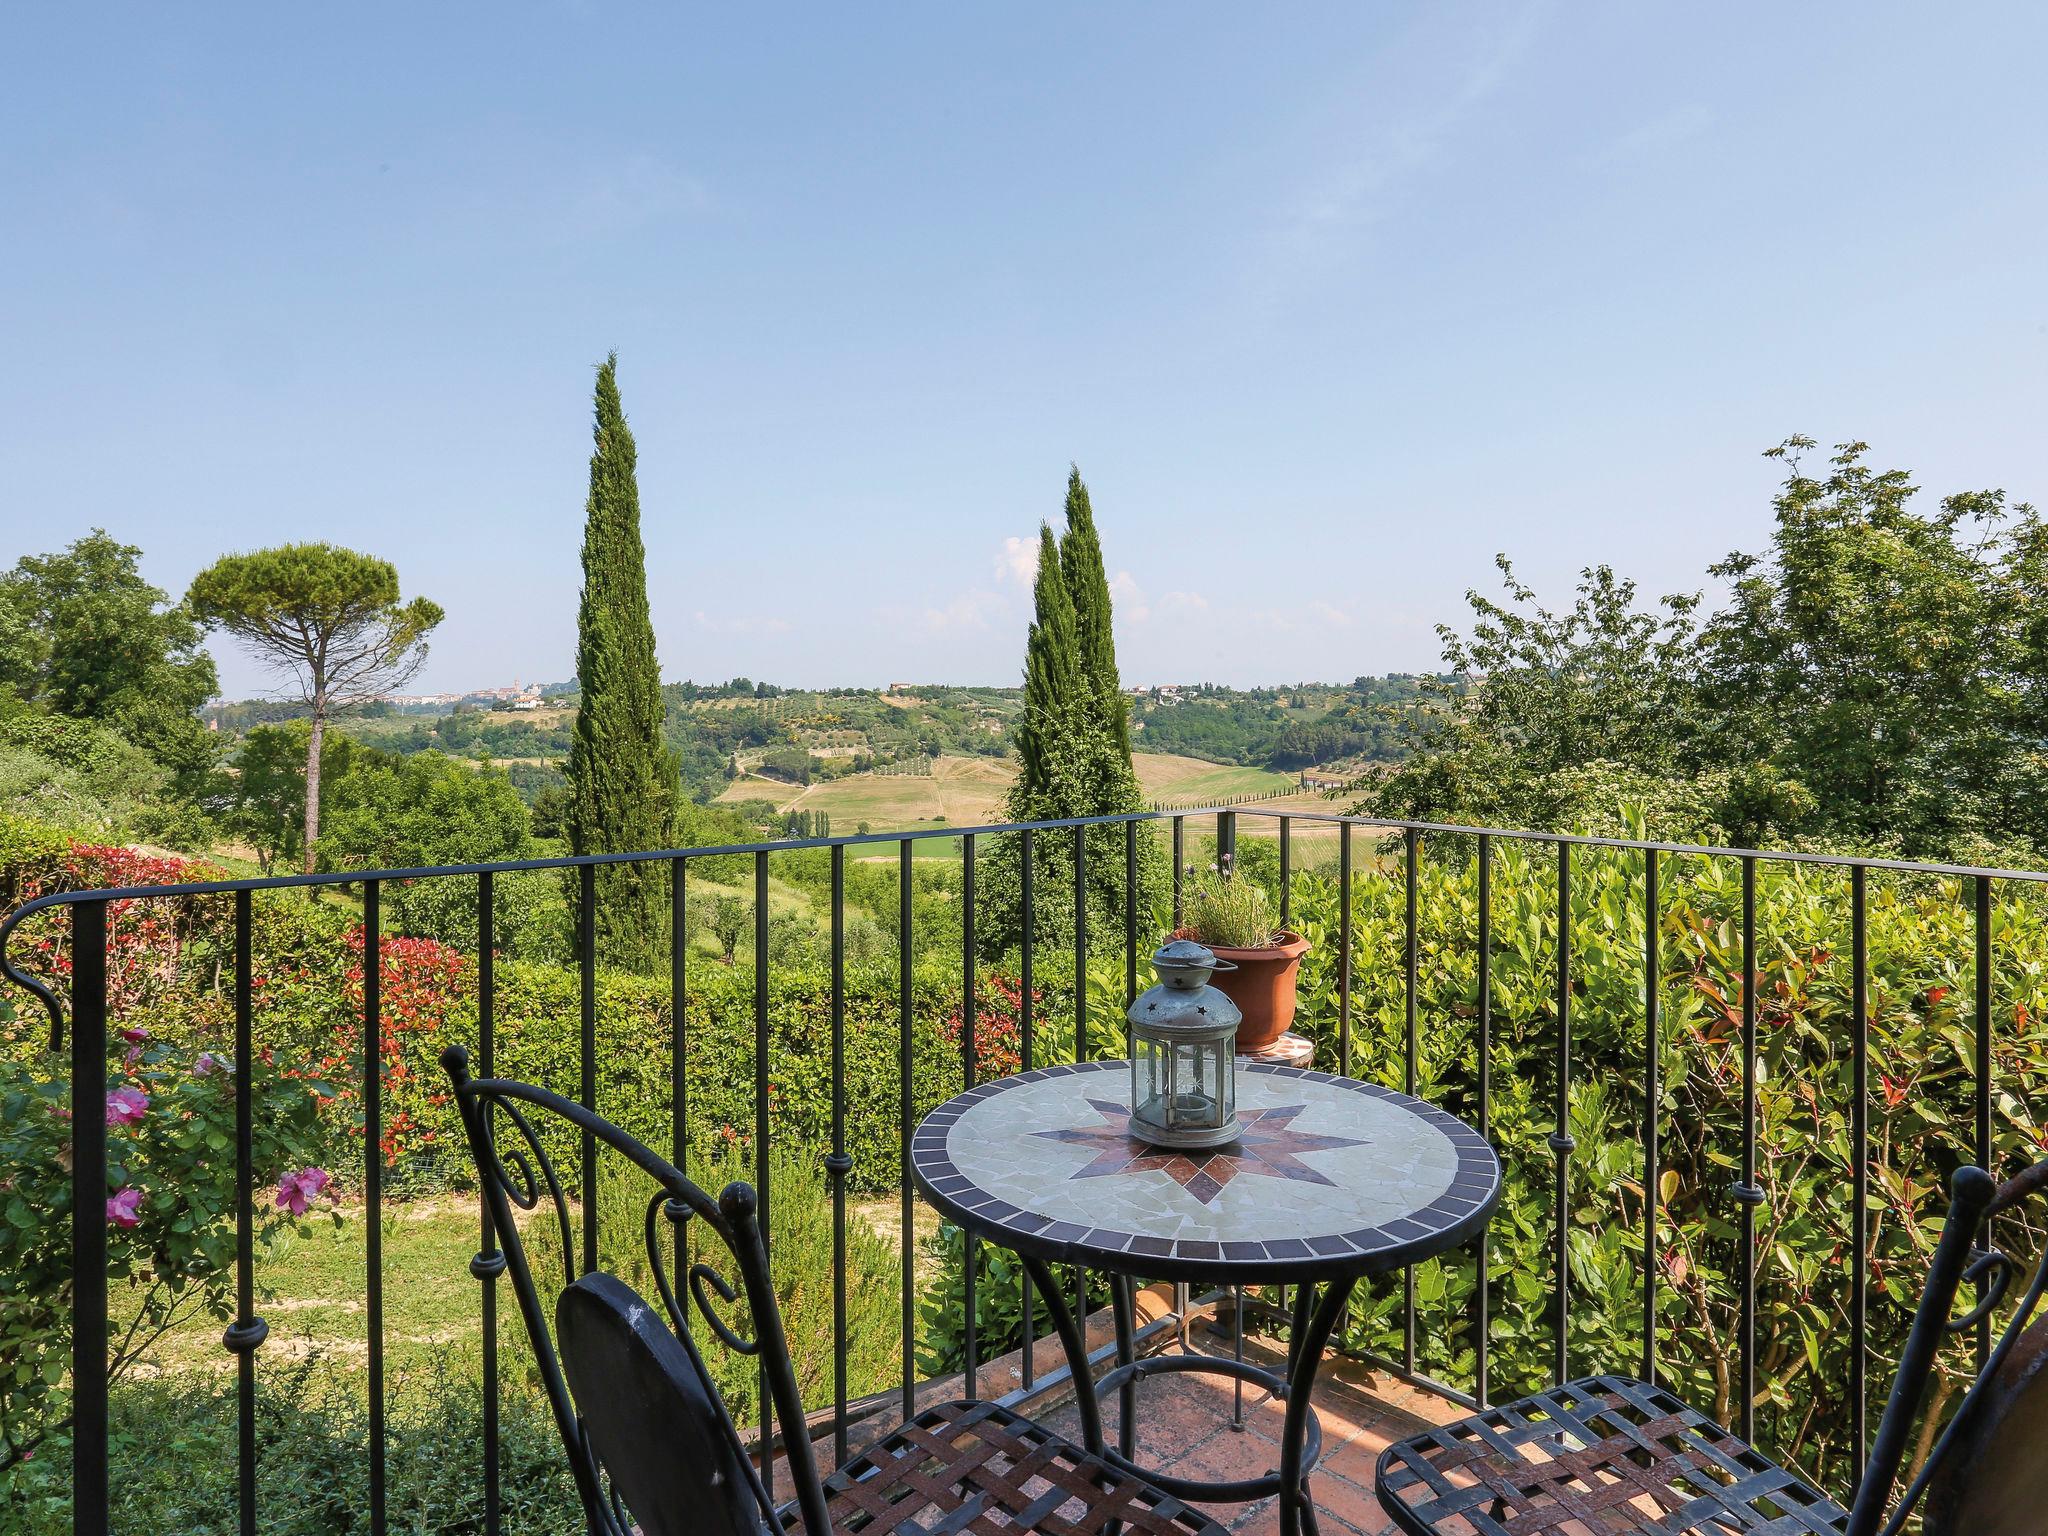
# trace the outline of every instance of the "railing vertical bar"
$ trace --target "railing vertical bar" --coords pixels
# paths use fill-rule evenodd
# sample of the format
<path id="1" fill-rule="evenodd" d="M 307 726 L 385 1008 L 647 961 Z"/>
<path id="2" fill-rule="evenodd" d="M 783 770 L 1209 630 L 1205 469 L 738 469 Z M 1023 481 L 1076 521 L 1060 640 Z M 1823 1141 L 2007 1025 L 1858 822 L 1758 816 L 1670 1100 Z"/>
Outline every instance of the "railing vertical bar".
<path id="1" fill-rule="evenodd" d="M 1034 833 L 1028 827 L 1020 832 L 1020 870 L 1022 933 L 1020 956 L 1020 1049 L 1022 1070 L 1029 1071 L 1035 1068 L 1035 1028 L 1034 963 L 1036 940 L 1034 901 Z M 1022 1277 L 1021 1294 L 1024 1346 L 1021 1383 L 1028 1392 L 1035 1384 L 1035 1298 L 1033 1277 L 1027 1268 Z"/>
<path id="2" fill-rule="evenodd" d="M 481 1302 L 483 1337 L 483 1421 L 486 1536 L 498 1536 L 502 1528 L 502 1477 L 500 1465 L 500 1436 L 501 1384 L 499 1378 L 497 1280 L 505 1265 L 497 1249 L 495 1227 L 489 1203 L 480 1193 L 480 1248 L 476 1270 L 482 1290 Z M 479 1067 L 483 1078 L 495 1076 L 495 875 L 487 870 L 478 877 L 478 1021 Z"/>
<path id="3" fill-rule="evenodd" d="M 833 845 L 830 855 L 830 931 L 832 1150 L 825 1162 L 832 1189 L 833 1225 L 834 1410 L 833 1437 L 835 1467 L 845 1463 L 848 1453 L 848 1300 L 846 1240 L 847 1203 L 846 1180 L 852 1165 L 845 1143 L 845 846 Z"/>
<path id="4" fill-rule="evenodd" d="M 1086 967 L 1088 943 L 1087 882 L 1087 828 L 1078 826 L 1074 830 L 1074 963 L 1075 1011 L 1074 1058 L 1076 1064 L 1087 1059 L 1087 1028 L 1088 984 Z M 1075 1315 L 1085 1331 L 1088 1312 L 1086 1270 L 1078 1263 L 1074 1268 L 1076 1295 Z"/>
<path id="5" fill-rule="evenodd" d="M 238 1449 L 237 1453 L 239 1530 L 242 1536 L 255 1536 L 257 1471 L 255 1351 L 265 1336 L 264 1324 L 254 1314 L 253 1275 L 254 1262 L 253 1095 L 240 1091 L 235 1094 L 236 1198 L 235 1322 L 225 1331 L 224 1346 L 236 1355 Z M 252 894 L 245 889 L 234 894 L 234 1058 L 236 1084 L 249 1083 L 253 1054 L 252 1030 L 253 1016 Z"/>
<path id="6" fill-rule="evenodd" d="M 1074 962 L 1075 988 L 1075 1033 L 1074 1056 L 1077 1063 L 1087 1058 L 1087 1011 L 1088 989 L 1086 968 L 1088 947 L 1087 877 L 1087 847 L 1085 826 L 1074 829 Z"/>
<path id="7" fill-rule="evenodd" d="M 974 922 L 976 837 L 966 833 L 961 837 L 962 871 L 962 1006 L 961 1049 L 962 1091 L 973 1089 L 977 1076 L 977 984 Z M 963 1231 L 964 1255 L 963 1285 L 965 1350 L 963 1359 L 967 1399 L 978 1398 L 979 1343 L 978 1280 L 979 1243 L 972 1233 Z"/>
<path id="8" fill-rule="evenodd" d="M 1556 989 L 1557 1038 L 1554 1128 L 1548 1140 L 1555 1157 L 1554 1205 L 1555 1269 L 1554 1325 L 1555 1379 L 1559 1382 L 1569 1381 L 1569 1157 L 1576 1144 L 1569 1130 L 1571 1051 L 1570 1016 L 1570 843 L 1557 844 Z"/>
<path id="9" fill-rule="evenodd" d="M 1172 818 L 1173 902 L 1173 916 L 1174 926 L 1177 931 L 1184 923 L 1185 822 L 1184 816 L 1176 815 Z"/>
<path id="10" fill-rule="evenodd" d="M 109 1336 L 106 1223 L 103 1214 L 107 1197 L 106 1083 L 107 1079 L 107 916 L 105 900 L 86 900 L 72 907 L 71 1121 L 73 1133 L 71 1248 L 73 1305 L 72 1372 L 73 1536 L 105 1536 L 109 1528 L 109 1424 L 107 1379 Z"/>
<path id="11" fill-rule="evenodd" d="M 906 1420 L 914 1415 L 915 1351 L 915 1281 L 913 1260 L 914 1186 L 910 1157 L 913 1122 L 913 981 L 914 977 L 912 839 L 899 841 L 898 861 L 899 1037 L 898 1044 L 899 1112 L 901 1415 Z"/>
<path id="12" fill-rule="evenodd" d="M 1404 836 L 1404 935 L 1403 968 L 1404 997 L 1404 1091 L 1412 1096 L 1416 1093 L 1418 1077 L 1418 1033 L 1419 915 L 1418 878 L 1421 833 L 1411 826 Z M 1412 1265 L 1403 1268 L 1403 1369 L 1411 1375 L 1415 1372 L 1416 1342 L 1415 1272 Z"/>
<path id="13" fill-rule="evenodd" d="M 671 1162 L 680 1170 L 688 1169 L 687 1067 L 688 1053 L 688 973 L 689 927 L 687 919 L 687 859 L 679 855 L 671 860 L 670 894 L 671 1078 L 670 1129 Z M 682 1227 L 676 1227 L 672 1234 L 675 1240 L 673 1289 L 679 1298 L 685 1293 L 688 1266 L 686 1238 Z"/>
<path id="14" fill-rule="evenodd" d="M 1126 979 L 1125 1006 L 1127 1011 L 1137 995 L 1138 957 L 1138 918 L 1137 914 L 1138 892 L 1138 823 L 1134 820 L 1125 822 L 1125 896 L 1124 900 Z"/>
<path id="15" fill-rule="evenodd" d="M 586 1109 L 596 1112 L 596 960 L 595 919 L 596 897 L 595 865 L 579 865 L 578 954 L 580 993 L 580 1059 L 579 1100 Z M 581 1133 L 580 1180 L 582 1244 L 581 1267 L 583 1274 L 595 1271 L 598 1261 L 598 1184 L 597 1137 L 587 1129 Z"/>
<path id="16" fill-rule="evenodd" d="M 1742 860 L 1742 1018 L 1743 1133 L 1741 1182 L 1733 1192 L 1740 1205 L 1741 1237 L 1739 1259 L 1740 1311 L 1740 1429 L 1743 1439 L 1754 1441 L 1754 1405 L 1756 1393 L 1756 1298 L 1755 1233 L 1756 1209 L 1764 1197 L 1756 1179 L 1757 1078 L 1756 1073 L 1757 981 L 1756 928 L 1756 860 L 1746 855 Z"/>
<path id="17" fill-rule="evenodd" d="M 772 1229 L 770 1139 L 769 943 L 769 855 L 758 851 L 754 857 L 754 989 L 754 1155 L 760 1237 L 765 1251 L 769 1248 Z M 766 1356 L 764 1351 L 758 1374 L 762 1446 L 773 1444 L 773 1415 Z M 772 1498 L 774 1491 L 773 1456 L 764 1454 L 761 1459 L 762 1483 Z"/>
<path id="18" fill-rule="evenodd" d="M 1491 926 L 1492 839 L 1486 834 L 1479 834 L 1477 854 L 1477 1069 L 1480 1137 L 1491 1143 Z M 1481 1230 L 1478 1245 L 1478 1264 L 1475 1287 L 1474 1352 L 1478 1404 L 1484 1410 L 1490 1403 L 1489 1356 L 1490 1322 L 1490 1228 Z"/>
<path id="19" fill-rule="evenodd" d="M 1278 823 L 1280 927 L 1285 931 L 1292 926 L 1292 880 L 1291 817 L 1281 816 Z"/>
<path id="20" fill-rule="evenodd" d="M 1994 975 L 1992 961 L 1992 886 L 1990 876 L 1975 877 L 1975 923 L 1974 1067 L 1975 1153 L 1979 1165 L 1999 1178 L 1993 1146 L 1991 1083 L 1993 1062 L 1992 1021 Z M 1990 1318 L 1980 1318 L 1976 1331 L 1977 1368 L 1981 1371 L 1987 1361 L 1991 1342 Z"/>
<path id="21" fill-rule="evenodd" d="M 1353 968 L 1352 949 L 1352 824 L 1347 821 L 1339 826 L 1339 1027 L 1338 1056 L 1339 1074 L 1348 1077 L 1351 1072 L 1351 1025 Z"/>
<path id="22" fill-rule="evenodd" d="M 1853 1459 L 1853 1486 L 1861 1483 L 1867 1459 L 1866 1394 L 1868 1231 L 1868 1186 L 1869 1160 L 1867 1116 L 1868 1068 L 1867 885 L 1865 867 L 1852 867 L 1852 1010 L 1854 1016 L 1852 1110 L 1851 1376 Z"/>
<path id="23" fill-rule="evenodd" d="M 1644 1164 L 1643 1303 L 1644 1307 L 1641 1378 L 1653 1384 L 1656 1380 L 1656 1310 L 1658 1255 L 1658 1214 L 1661 1195 L 1658 1133 L 1660 1088 L 1659 1006 L 1661 993 L 1659 855 L 1654 849 L 1645 851 L 1644 1056 L 1645 1092 L 1643 1132 Z"/>
<path id="24" fill-rule="evenodd" d="M 364 1066 L 367 1307 L 369 1472 L 369 1498 L 372 1536 L 384 1536 L 387 1526 L 385 1381 L 382 1255 L 382 1070 L 380 881 L 371 880 L 364 883 L 363 904 L 364 952 L 364 994 L 362 1028 Z"/>

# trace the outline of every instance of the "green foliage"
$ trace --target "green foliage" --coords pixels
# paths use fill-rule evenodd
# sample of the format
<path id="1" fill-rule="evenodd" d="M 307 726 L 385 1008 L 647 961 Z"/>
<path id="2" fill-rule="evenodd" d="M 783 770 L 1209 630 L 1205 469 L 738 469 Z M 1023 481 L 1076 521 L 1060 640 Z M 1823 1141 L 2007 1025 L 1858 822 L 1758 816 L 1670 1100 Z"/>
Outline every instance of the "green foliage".
<path id="1" fill-rule="evenodd" d="M 120 1379 L 161 1336 L 194 1316 L 226 1317 L 235 1238 L 234 1155 L 236 1079 L 226 1059 L 155 1044 L 142 1027 L 130 1026 L 124 1063 L 107 1077 L 105 1093 L 108 1145 L 106 1208 L 110 1274 L 133 1322 L 113 1338 L 109 1378 Z M 4 1496 L 19 1458 L 59 1425 L 71 1330 L 71 1085 L 30 1052 L 0 1053 L 0 1164 L 10 1171 L 0 1191 L 0 1410 L 0 1496 Z M 253 1098 L 253 1177 L 260 1188 L 315 1164 L 321 1155 L 315 1101 L 307 1087 L 262 1058 L 249 1064 L 245 1089 Z M 259 1242 L 295 1224 L 296 1216 L 265 1200 L 256 1211 Z"/>
<path id="2" fill-rule="evenodd" d="M 362 1475 L 371 1458 L 368 1407 L 360 1388 L 333 1361 L 283 1352 L 275 1336 L 264 1357 L 256 1399 L 258 1526 L 268 1536 L 368 1536 L 371 1524 Z M 112 1528 L 123 1531 L 212 1532 L 231 1524 L 238 1503 L 237 1410 L 232 1375 L 201 1378 L 182 1373 L 126 1383 L 113 1395 L 110 1443 Z M 484 1528 L 485 1483 L 481 1474 L 484 1398 L 479 1379 L 465 1368 L 442 1368 L 400 1372 L 389 1384 L 386 1409 L 386 1480 L 390 1507 L 414 1536 L 472 1536 Z M 554 1423 L 540 1394 L 510 1381 L 501 1394 L 499 1429 L 502 1518 L 507 1531 L 568 1531 L 580 1527 L 581 1509 Z M 59 1437 L 20 1469 L 12 1503 L 0 1503 L 0 1519 L 25 1536 L 68 1536 L 72 1529 L 68 1444 Z"/>
<path id="3" fill-rule="evenodd" d="M 263 873 L 297 866 L 303 859 L 306 763 L 311 731 L 309 720 L 292 720 L 280 725 L 256 725 L 244 738 L 234 758 L 234 790 L 226 821 L 233 831 L 255 848 Z M 359 760 L 370 752 L 351 736 L 336 731 L 323 735 L 319 778 L 331 798 Z"/>
<path id="4" fill-rule="evenodd" d="M 917 1365 L 927 1378 L 964 1370 L 966 1362 L 966 1276 L 969 1248 L 961 1229 L 944 1221 L 927 1244 L 936 1263 L 936 1279 L 924 1290 L 919 1306 Z M 978 1360 L 985 1362 L 1022 1345 L 1025 1336 L 1024 1297 L 1025 1270 L 1014 1252 L 977 1240 L 973 1245 Z M 1086 1284 L 1084 1313 L 1110 1304 L 1106 1277 L 1065 1266 L 1051 1267 L 1069 1308 L 1077 1308 L 1077 1285 Z M 1043 1339 L 1051 1330 L 1051 1320 L 1041 1296 L 1034 1296 L 1035 1335 Z"/>
<path id="5" fill-rule="evenodd" d="M 0 683 L 11 684 L 19 695 L 65 716 L 119 721 L 132 710 L 150 712 L 159 705 L 187 713 L 204 703 L 216 687 L 216 674 L 193 614 L 184 606 L 169 606 L 166 594 L 139 575 L 140 549 L 119 543 L 97 528 L 59 554 L 22 557 L 0 583 Z"/>
<path id="6" fill-rule="evenodd" d="M 1093 697 L 1098 729 L 1118 748 L 1128 770 L 1131 752 L 1127 702 L 1123 698 L 1115 653 L 1111 595 L 1088 492 L 1075 465 L 1070 467 L 1065 510 L 1067 528 L 1059 543 L 1060 572 L 1075 615 L 1075 654 L 1079 673 Z"/>
<path id="7" fill-rule="evenodd" d="M 1769 1199 L 1757 1214 L 1759 1421 L 1762 1442 L 1832 1484 L 1842 1479 L 1849 1438 L 1850 1113 L 1853 1104 L 1848 882 L 1840 871 L 1765 862 L 1758 867 L 1759 1170 Z M 1729 1195 L 1742 1152 L 1740 868 L 1734 861 L 1664 857 L 1658 921 L 1660 1174 L 1655 1185 L 1659 1368 L 1687 1399 L 1726 1422 L 1735 1417 L 1740 1211 Z M 1889 1379 L 1944 1211 L 1947 1174 L 1974 1156 L 1970 906 L 1956 880 L 1874 874 L 1869 885 L 1872 1392 Z M 1641 1353 L 1644 1215 L 1645 953 L 1641 855 L 1581 848 L 1572 857 L 1570 974 L 1573 1043 L 1569 1220 L 1571 1370 L 1632 1370 Z M 1333 881 L 1296 876 L 1295 924 L 1315 945 L 1302 967 L 1297 1027 L 1315 1038 L 1318 1065 L 1415 1091 L 1477 1124 L 1477 882 L 1470 840 L 1438 836 L 1420 865 L 1416 1080 L 1407 1083 L 1403 952 L 1406 905 L 1398 863 L 1363 862 L 1354 879 L 1354 973 L 1347 1062 L 1340 1032 L 1338 902 Z M 1498 1398 L 1548 1380 L 1553 1360 L 1552 1106 L 1556 1084 L 1556 861 L 1550 849 L 1498 842 L 1493 863 L 1490 1134 L 1507 1167 L 1506 1195 L 1491 1227 L 1491 1382 Z M 2003 887 L 1993 913 L 1994 1163 L 2012 1173 L 2048 1143 L 2026 1087 L 2048 1072 L 2041 955 L 2048 950 L 2048 909 L 2031 886 Z M 1421 1368 L 1453 1382 L 1471 1381 L 1474 1268 L 1469 1252 L 1417 1268 Z M 1400 1353 L 1399 1284 L 1360 1294 L 1347 1344 Z M 1942 1400 L 1950 1400 L 1971 1364 L 1960 1351 L 1942 1363 Z M 1999 1239 L 2024 1260 L 2040 1251 L 2040 1234 L 2013 1229 Z"/>
<path id="8" fill-rule="evenodd" d="M 309 872 L 315 865 L 319 832 L 323 735 L 330 715 L 397 686 L 425 662 L 428 635 L 440 623 L 444 611 L 424 597 L 401 604 L 397 571 L 390 562 L 325 543 L 306 543 L 223 557 L 194 577 L 186 602 L 201 621 L 234 634 L 267 666 L 291 680 L 311 714 L 306 753 L 303 858 Z"/>
<path id="9" fill-rule="evenodd" d="M 1764 847 L 1783 843 L 1965 862 L 2032 864 L 2048 840 L 2048 761 L 2037 747 L 2048 731 L 2048 632 L 2037 597 L 2048 575 L 2048 538 L 2034 509 L 1990 490 L 1951 495 L 1927 515 L 1911 509 L 1916 489 L 1904 471 L 1872 471 L 1863 443 L 1841 444 L 1823 477 L 1803 473 L 1798 456 L 1812 441 L 1795 437 L 1769 454 L 1787 464 L 1768 555 L 1733 554 L 1709 572 L 1732 585 L 1731 601 L 1701 624 L 1696 594 L 1639 608 L 1634 587 L 1602 565 L 1583 572 L 1572 610 L 1549 612 L 1500 557 L 1507 601 L 1470 594 L 1471 633 L 1439 627 L 1452 677 L 1424 684 L 1421 705 L 1402 714 L 1414 751 L 1364 802 L 1378 814 L 1484 825 L 1605 830 L 1623 797 L 1642 806 L 1659 837 Z"/>
<path id="10" fill-rule="evenodd" d="M 512 861 L 533 853 L 527 810 L 502 769 L 463 763 L 432 752 L 397 758 L 369 754 L 354 764 L 329 797 L 326 829 L 318 855 L 322 869 L 407 868 Z M 478 938 L 473 882 L 434 879 L 387 884 L 382 895 L 389 910 L 388 931 L 443 940 L 474 951 Z M 550 926 L 539 951 L 568 955 L 567 914 L 557 895 L 551 914 L 517 902 L 493 902 L 497 941 L 517 952 L 535 952 L 536 937 L 524 930 L 533 921 Z M 507 892 L 532 890 L 531 884 L 507 882 Z"/>
<path id="11" fill-rule="evenodd" d="M 672 846 L 679 770 L 664 742 L 661 685 L 647 598 L 634 443 L 619 400 L 615 353 L 598 370 L 582 564 L 583 584 L 578 615 L 577 677 L 582 693 L 567 770 L 572 797 L 567 820 L 571 848 L 578 853 L 641 852 Z M 658 863 L 602 866 L 596 875 L 596 932 L 599 951 L 608 963 L 652 972 L 665 955 L 669 918 L 667 870 Z"/>
<path id="12" fill-rule="evenodd" d="M 1839 840 L 1889 843 L 1914 856 L 1977 856 L 1986 846 L 2048 843 L 2048 765 L 2037 747 L 2048 727 L 2048 626 L 2038 614 L 2048 575 L 2048 532 L 2030 505 L 2007 506 L 2004 492 L 1980 491 L 1948 496 L 1929 514 L 1912 510 L 1916 488 L 1905 471 L 1872 471 L 1863 443 L 1841 444 L 1822 477 L 1805 474 L 1798 456 L 1812 441 L 1795 437 L 1771 453 L 1788 464 L 1768 556 L 1733 554 L 1712 572 L 1733 584 L 1733 599 L 1706 629 L 1705 719 L 1709 749 L 1727 761 L 1764 762 L 1808 787 L 1814 799 L 1816 828 Z"/>

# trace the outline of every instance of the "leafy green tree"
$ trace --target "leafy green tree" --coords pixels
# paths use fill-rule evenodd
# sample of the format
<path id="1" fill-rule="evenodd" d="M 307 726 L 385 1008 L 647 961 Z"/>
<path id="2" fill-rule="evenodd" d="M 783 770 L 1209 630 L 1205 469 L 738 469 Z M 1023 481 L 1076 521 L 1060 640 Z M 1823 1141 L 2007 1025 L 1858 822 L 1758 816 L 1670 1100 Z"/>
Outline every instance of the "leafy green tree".
<path id="1" fill-rule="evenodd" d="M 566 770 L 572 795 L 568 825 L 572 850 L 578 854 L 651 851 L 673 846 L 679 763 L 663 740 L 664 707 L 647 595 L 634 444 L 620 401 L 614 352 L 598 370 L 582 565 L 584 579 L 579 610 L 577 674 L 582 700 Z M 612 963 L 643 971 L 657 966 L 667 941 L 669 910 L 666 868 L 653 863 L 602 866 L 597 872 L 595 926 L 600 953 Z"/>
<path id="2" fill-rule="evenodd" d="M 427 655 L 427 637 L 443 618 L 441 607 L 422 597 L 401 604 L 397 569 L 387 561 L 324 543 L 308 543 L 222 557 L 194 579 L 186 601 L 201 621 L 234 634 L 267 666 L 288 680 L 311 711 L 306 758 L 302 854 L 307 871 L 315 869 L 320 824 L 321 752 L 327 723 L 335 714 L 396 687 L 416 673 Z"/>
<path id="3" fill-rule="evenodd" d="M 187 606 L 170 604 L 167 595 L 139 574 L 140 551 L 95 529 L 59 554 L 21 557 L 0 582 L 0 681 L 12 684 L 20 696 L 60 714 L 117 724 L 122 712 L 153 701 L 190 713 L 205 703 L 218 685 L 212 660 L 203 647 L 203 630 Z"/>
<path id="4" fill-rule="evenodd" d="M 68 718 L 94 720 L 118 732 L 153 757 L 169 774 L 165 790 L 171 798 L 194 806 L 223 796 L 218 741 L 194 716 L 218 686 L 213 661 L 203 647 L 203 630 L 187 605 L 171 605 L 166 594 L 140 576 L 140 551 L 96 529 L 58 554 L 22 557 L 0 580 L 0 685 L 21 699 Z"/>
<path id="5" fill-rule="evenodd" d="M 2048 584 L 2048 534 L 2033 508 L 1990 490 L 1950 495 L 1929 513 L 1914 510 L 1917 489 L 1905 470 L 1874 471 L 1863 443 L 1840 444 L 1822 475 L 1806 474 L 1799 456 L 1813 441 L 1796 436 L 1768 453 L 1787 464 L 1768 555 L 1733 554 L 1712 569 L 1732 585 L 1732 600 L 1706 627 L 1701 759 L 1761 764 L 1803 783 L 1814 798 L 1816 830 L 1834 842 L 1894 848 L 1912 857 L 1980 857 L 2018 842 L 2048 844 L 2048 772 L 2038 745 L 2048 734 L 2048 632 L 2039 597 Z"/>
<path id="6" fill-rule="evenodd" d="M 302 862 L 306 790 L 305 767 L 311 722 L 295 719 L 280 725 L 257 725 L 246 734 L 234 758 L 234 790 L 228 817 L 230 827 L 254 848 L 264 874 Z M 320 779 L 329 797 L 353 766 L 370 751 L 343 732 L 331 731 L 323 738 Z"/>
<path id="7" fill-rule="evenodd" d="M 362 749 L 331 793 L 318 861 L 325 870 L 400 868 L 503 862 L 533 855 L 528 809 L 503 769 L 430 751 L 400 757 Z M 387 931 L 475 948 L 478 939 L 473 881 L 439 880 L 388 882 L 383 889 Z M 567 914 L 557 881 L 507 874 L 498 880 L 494 934 L 500 947 L 530 957 L 536 949 L 534 926 L 547 928 L 546 942 L 538 946 L 553 958 L 566 958 Z"/>

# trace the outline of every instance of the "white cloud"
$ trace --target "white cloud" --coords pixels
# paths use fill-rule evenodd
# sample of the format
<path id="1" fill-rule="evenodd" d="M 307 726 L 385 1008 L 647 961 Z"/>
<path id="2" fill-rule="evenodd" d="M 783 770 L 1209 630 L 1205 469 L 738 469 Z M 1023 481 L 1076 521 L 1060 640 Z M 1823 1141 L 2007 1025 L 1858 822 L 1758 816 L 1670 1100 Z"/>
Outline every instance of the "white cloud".
<path id="1" fill-rule="evenodd" d="M 1193 592 L 1176 590 L 1165 593 L 1157 602 L 1154 611 L 1163 617 L 1206 612 L 1210 606 L 1206 596 Z"/>
<path id="2" fill-rule="evenodd" d="M 1307 606 L 1307 614 L 1318 623 L 1334 627 L 1348 627 L 1354 622 L 1348 613 L 1323 600 L 1313 600 Z"/>
<path id="3" fill-rule="evenodd" d="M 997 556 L 995 569 L 998 582 L 1011 581 L 1028 589 L 1035 583 L 1039 552 L 1039 539 L 1010 536 L 1005 539 Z"/>
<path id="4" fill-rule="evenodd" d="M 1151 610 L 1137 581 L 1128 571 L 1121 570 L 1108 582 L 1115 615 L 1131 623 L 1143 623 L 1151 617 Z"/>

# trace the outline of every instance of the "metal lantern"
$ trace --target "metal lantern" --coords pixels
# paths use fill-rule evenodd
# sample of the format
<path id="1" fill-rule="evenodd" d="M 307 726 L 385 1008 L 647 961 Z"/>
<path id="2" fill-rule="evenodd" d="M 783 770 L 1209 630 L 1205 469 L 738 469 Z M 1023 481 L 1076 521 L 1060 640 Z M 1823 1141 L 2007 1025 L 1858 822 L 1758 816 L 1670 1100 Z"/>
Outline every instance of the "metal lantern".
<path id="1" fill-rule="evenodd" d="M 1140 1140 L 1160 1147 L 1194 1149 L 1216 1147 L 1236 1140 L 1241 1131 L 1235 1115 L 1235 1036 L 1242 1015 L 1229 997 L 1208 982 L 1214 971 L 1236 969 L 1199 943 L 1179 938 L 1160 948 L 1151 960 L 1159 981 L 1134 1000 L 1128 1015 L 1132 1028 L 1132 1108 L 1128 1132 Z"/>

